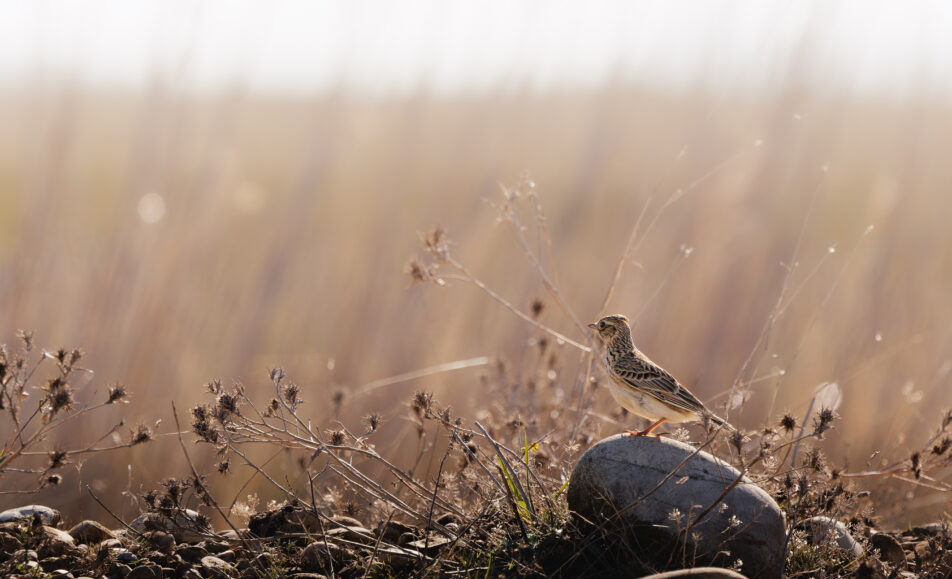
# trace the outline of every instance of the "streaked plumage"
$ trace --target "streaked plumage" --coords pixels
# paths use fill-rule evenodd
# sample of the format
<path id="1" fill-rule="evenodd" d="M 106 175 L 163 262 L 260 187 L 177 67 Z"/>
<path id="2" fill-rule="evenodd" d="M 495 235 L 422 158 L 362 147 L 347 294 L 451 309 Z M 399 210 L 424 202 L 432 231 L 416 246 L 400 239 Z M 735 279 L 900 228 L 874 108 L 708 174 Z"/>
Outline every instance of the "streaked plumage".
<path id="1" fill-rule="evenodd" d="M 633 345 L 627 317 L 620 315 L 609 315 L 588 326 L 596 331 L 604 346 L 607 371 L 610 378 L 610 391 L 617 402 L 631 412 L 655 422 L 643 432 L 628 432 L 632 434 L 647 435 L 664 421 L 677 422 L 703 421 L 705 414 L 716 425 L 722 425 L 731 430 L 735 429 L 708 410 L 702 402 L 665 370 L 653 362 Z"/>

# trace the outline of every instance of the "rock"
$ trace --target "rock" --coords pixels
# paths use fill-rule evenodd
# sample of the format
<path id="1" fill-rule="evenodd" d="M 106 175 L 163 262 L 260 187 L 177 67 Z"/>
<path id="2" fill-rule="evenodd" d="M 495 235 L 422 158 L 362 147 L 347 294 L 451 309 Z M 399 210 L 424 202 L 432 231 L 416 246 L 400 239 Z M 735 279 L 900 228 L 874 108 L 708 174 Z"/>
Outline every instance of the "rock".
<path id="1" fill-rule="evenodd" d="M 70 529 L 69 533 L 77 543 L 90 544 L 94 544 L 112 538 L 116 536 L 107 528 L 103 525 L 95 521 L 89 520 L 84 520 Z"/>
<path id="2" fill-rule="evenodd" d="M 933 536 L 941 534 L 948 531 L 950 527 L 945 523 L 941 522 L 937 522 L 915 527 L 911 530 L 915 536 Z"/>
<path id="3" fill-rule="evenodd" d="M 210 540 L 205 540 L 199 545 L 205 548 L 208 552 L 212 554 L 216 554 L 221 553 L 230 549 L 229 543 L 225 542 Z"/>
<path id="4" fill-rule="evenodd" d="M 327 575 L 312 573 L 297 573 L 291 576 L 294 579 L 327 579 Z"/>
<path id="5" fill-rule="evenodd" d="M 270 537 L 288 534 L 306 533 L 319 534 L 336 526 L 328 521 L 321 521 L 320 516 L 311 509 L 301 506 L 287 505 L 278 509 L 252 515 L 249 521 L 248 527 L 251 532 L 258 537 Z"/>
<path id="6" fill-rule="evenodd" d="M 96 547 L 98 550 L 105 549 L 119 549 L 123 548 L 123 543 L 117 538 L 113 539 L 107 539 L 98 544 Z"/>
<path id="7" fill-rule="evenodd" d="M 339 527 L 326 530 L 326 537 L 339 537 L 349 541 L 370 545 L 374 545 L 377 541 L 372 531 L 362 527 Z"/>
<path id="8" fill-rule="evenodd" d="M 5 532 L 0 532 L 0 555 L 8 556 L 22 548 L 22 543 L 14 536 Z"/>
<path id="9" fill-rule="evenodd" d="M 216 554 L 215 556 L 220 559 L 230 564 L 234 564 L 237 558 L 235 551 L 229 549 Z"/>
<path id="10" fill-rule="evenodd" d="M 127 565 L 120 563 L 116 565 L 116 572 L 121 577 L 125 578 L 131 573 L 132 569 Z"/>
<path id="11" fill-rule="evenodd" d="M 683 556 L 690 557 L 689 563 L 730 564 L 739 558 L 754 577 L 778 577 L 782 571 L 785 536 L 784 517 L 777 504 L 767 493 L 745 478 L 733 488 L 689 532 L 685 532 L 696 517 L 717 501 L 723 492 L 741 474 L 735 468 L 705 452 L 698 452 L 689 445 L 665 438 L 618 435 L 599 441 L 583 455 L 573 470 L 567 496 L 570 509 L 583 520 L 595 525 L 606 523 L 646 556 L 658 555 L 666 561 L 676 548 L 675 560 Z M 683 465 L 673 476 L 667 477 L 683 460 Z"/>
<path id="12" fill-rule="evenodd" d="M 54 526 L 61 521 L 61 516 L 58 510 L 40 505 L 30 505 L 11 509 L 0 512 L 0 523 L 13 522 L 29 522 L 34 516 L 38 516 L 42 521 L 46 525 Z"/>
<path id="13" fill-rule="evenodd" d="M 203 519 L 198 512 L 191 510 L 184 510 L 176 513 L 174 521 L 168 517 L 156 512 L 149 512 L 139 516 L 129 524 L 132 529 L 141 534 L 151 531 L 161 531 L 171 534 L 177 542 L 198 542 L 213 533 L 212 529 L 203 523 Z"/>
<path id="14" fill-rule="evenodd" d="M 935 559 L 935 554 L 928 540 L 924 540 L 919 542 L 914 546 L 914 550 L 916 559 L 924 564 L 931 564 Z"/>
<path id="15" fill-rule="evenodd" d="M 419 550 L 423 552 L 431 555 L 442 547 L 454 541 L 447 537 L 433 533 L 431 533 L 428 538 L 420 539 L 413 541 L 407 542 L 404 546 Z"/>
<path id="16" fill-rule="evenodd" d="M 59 557 L 53 557 L 45 558 L 39 561 L 40 568 L 49 573 L 55 573 L 56 571 L 75 566 L 77 562 L 76 558 L 71 556 L 63 556 Z"/>
<path id="17" fill-rule="evenodd" d="M 901 544 L 897 539 L 885 533 L 874 533 L 870 540 L 872 547 L 879 550 L 881 559 L 885 562 L 901 570 L 905 569 L 906 562 L 905 553 Z"/>
<path id="18" fill-rule="evenodd" d="M 645 576 L 643 579 L 675 579 L 679 578 L 702 579 L 745 579 L 745 576 L 731 570 L 715 567 L 697 567 L 695 568 L 672 571 Z"/>
<path id="19" fill-rule="evenodd" d="M 116 555 L 116 560 L 120 563 L 128 565 L 137 562 L 140 558 L 133 553 L 128 551 L 122 551 Z"/>
<path id="20" fill-rule="evenodd" d="M 865 557 L 859 564 L 856 570 L 854 577 L 866 579 L 887 579 L 887 572 L 885 564 L 879 559 L 874 557 Z"/>
<path id="21" fill-rule="evenodd" d="M 162 579 L 163 575 L 161 567 L 154 565 L 145 565 L 143 566 L 139 566 L 133 569 L 126 577 L 126 579 Z"/>
<path id="22" fill-rule="evenodd" d="M 796 526 L 808 531 L 807 540 L 814 545 L 819 545 L 830 540 L 834 540 L 839 548 L 852 552 L 854 556 L 859 557 L 863 555 L 864 549 L 852 536 L 845 525 L 841 522 L 829 517 L 817 516 L 806 520 Z"/>
<path id="23" fill-rule="evenodd" d="M 16 561 L 38 561 L 38 555 L 37 551 L 30 549 L 22 549 L 15 552 L 10 557 Z"/>
<path id="24" fill-rule="evenodd" d="M 162 552 L 169 552 L 175 544 L 174 538 L 171 534 L 160 531 L 151 531 L 144 534 L 142 538 L 146 540 Z"/>
<path id="25" fill-rule="evenodd" d="M 309 544 L 301 553 L 301 565 L 304 571 L 328 571 L 332 568 L 336 570 L 340 569 L 345 559 L 349 558 L 350 554 L 346 549 L 336 544 L 320 540 Z"/>
<path id="26" fill-rule="evenodd" d="M 197 562 L 210 553 L 202 547 L 191 545 L 184 545 L 178 547 L 175 551 L 184 561 L 191 562 Z"/>
<path id="27" fill-rule="evenodd" d="M 38 550 L 39 555 L 44 558 L 53 557 L 57 557 L 71 551 L 75 547 L 75 542 L 72 536 L 64 531 L 48 526 L 44 526 L 40 528 L 40 535 L 42 538 L 41 546 Z"/>
<path id="28" fill-rule="evenodd" d="M 413 564 L 418 561 L 424 558 L 422 553 L 418 551 L 399 547 L 383 546 L 379 546 L 376 550 L 376 558 L 398 571 Z"/>
<path id="29" fill-rule="evenodd" d="M 363 523 L 352 517 L 341 515 L 336 515 L 331 517 L 331 521 L 343 526 L 354 527 L 364 527 Z"/>
<path id="30" fill-rule="evenodd" d="M 226 562 L 214 556 L 209 555 L 201 559 L 201 566 L 203 571 L 203 575 L 210 578 L 223 578 L 231 576 L 233 572 L 233 568 Z"/>
<path id="31" fill-rule="evenodd" d="M 395 543 L 401 535 L 408 533 L 412 535 L 416 528 L 397 520 L 391 520 L 389 521 L 381 521 L 375 529 L 375 535 L 383 538 L 384 542 Z"/>

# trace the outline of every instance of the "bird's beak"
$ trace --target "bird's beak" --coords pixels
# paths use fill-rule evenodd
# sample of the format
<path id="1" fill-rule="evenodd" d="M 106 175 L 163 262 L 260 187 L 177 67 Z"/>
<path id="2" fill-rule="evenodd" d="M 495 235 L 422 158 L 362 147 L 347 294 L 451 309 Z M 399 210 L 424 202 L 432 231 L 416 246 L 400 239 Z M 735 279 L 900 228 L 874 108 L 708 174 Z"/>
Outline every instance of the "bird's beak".
<path id="1" fill-rule="evenodd" d="M 594 323 L 590 323 L 589 322 L 588 327 L 594 330 L 597 330 L 597 325 Z"/>

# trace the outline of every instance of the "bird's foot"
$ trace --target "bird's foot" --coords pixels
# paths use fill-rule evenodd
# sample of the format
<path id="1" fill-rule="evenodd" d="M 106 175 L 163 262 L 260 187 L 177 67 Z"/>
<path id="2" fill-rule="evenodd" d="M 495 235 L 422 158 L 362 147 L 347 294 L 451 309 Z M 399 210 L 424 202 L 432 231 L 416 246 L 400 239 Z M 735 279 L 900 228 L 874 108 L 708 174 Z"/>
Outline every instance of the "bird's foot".
<path id="1" fill-rule="evenodd" d="M 642 437 L 647 436 L 654 437 L 658 437 L 661 435 L 656 433 L 652 433 L 648 430 L 643 431 L 635 430 L 627 430 L 623 433 L 633 437 L 637 437 L 641 436 Z"/>

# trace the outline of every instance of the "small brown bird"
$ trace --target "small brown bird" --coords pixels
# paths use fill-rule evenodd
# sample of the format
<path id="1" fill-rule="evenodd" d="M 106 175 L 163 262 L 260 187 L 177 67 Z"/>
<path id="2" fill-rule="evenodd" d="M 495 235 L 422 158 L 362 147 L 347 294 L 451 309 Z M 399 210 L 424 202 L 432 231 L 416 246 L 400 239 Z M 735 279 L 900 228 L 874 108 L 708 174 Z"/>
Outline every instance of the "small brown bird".
<path id="1" fill-rule="evenodd" d="M 617 402 L 626 409 L 653 422 L 645 431 L 625 431 L 630 435 L 648 435 L 663 422 L 668 421 L 677 423 L 704 420 L 705 415 L 716 425 L 725 427 L 732 431 L 737 430 L 725 421 L 712 413 L 693 394 L 666 371 L 654 363 L 633 345 L 628 319 L 622 315 L 609 315 L 588 326 L 596 331 L 605 349 L 607 372 L 610 378 L 610 391 Z"/>

